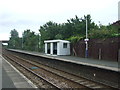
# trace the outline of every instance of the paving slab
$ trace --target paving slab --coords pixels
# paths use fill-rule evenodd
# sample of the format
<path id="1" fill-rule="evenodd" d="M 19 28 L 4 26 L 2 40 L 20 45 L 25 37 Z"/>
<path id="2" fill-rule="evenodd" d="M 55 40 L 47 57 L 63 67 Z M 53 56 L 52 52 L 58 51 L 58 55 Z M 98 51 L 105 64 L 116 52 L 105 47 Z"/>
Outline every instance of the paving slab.
<path id="1" fill-rule="evenodd" d="M 0 57 L 0 61 L 3 61 L 1 62 L 2 64 L 2 77 L 0 77 L 0 81 L 2 78 L 2 86 L 3 90 L 5 88 L 27 88 L 25 89 L 29 88 L 29 89 L 33 88 L 37 88 L 35 85 L 22 74 L 14 67 L 7 61 L 1 56 Z"/>

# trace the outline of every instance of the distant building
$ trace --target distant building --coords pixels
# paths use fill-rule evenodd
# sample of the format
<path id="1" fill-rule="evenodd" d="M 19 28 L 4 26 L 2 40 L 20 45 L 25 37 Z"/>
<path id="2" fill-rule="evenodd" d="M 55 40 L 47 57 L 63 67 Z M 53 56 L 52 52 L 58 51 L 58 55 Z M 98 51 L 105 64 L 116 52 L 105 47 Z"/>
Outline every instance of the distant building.
<path id="1" fill-rule="evenodd" d="M 120 0 L 118 3 L 118 20 L 120 20 Z"/>
<path id="2" fill-rule="evenodd" d="M 120 20 L 117 21 L 112 24 L 113 25 L 120 26 Z"/>

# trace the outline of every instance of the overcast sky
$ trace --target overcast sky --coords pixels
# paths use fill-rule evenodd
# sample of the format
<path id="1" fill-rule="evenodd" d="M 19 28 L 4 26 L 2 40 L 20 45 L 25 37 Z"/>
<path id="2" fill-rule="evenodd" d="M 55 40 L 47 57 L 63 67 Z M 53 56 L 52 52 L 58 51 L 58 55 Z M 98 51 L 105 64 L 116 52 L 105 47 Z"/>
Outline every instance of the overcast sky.
<path id="1" fill-rule="evenodd" d="M 79 18 L 80 18 L 84 16 L 85 15 L 90 14 L 92 18 L 92 22 L 93 21 L 98 24 L 99 20 L 103 25 L 108 25 L 108 23 L 112 23 L 118 20 L 118 1 L 120 1 L 120 0 L 0 0 L 0 40 L 8 40 L 10 36 L 10 31 L 14 29 L 15 29 L 18 31 L 20 35 L 18 36 L 21 36 L 23 31 L 27 29 L 30 29 L 35 32 L 38 33 L 39 26 L 45 24 L 46 22 L 51 21 L 58 23 L 62 23 L 67 22 L 67 19 L 74 18 L 76 14 Z"/>

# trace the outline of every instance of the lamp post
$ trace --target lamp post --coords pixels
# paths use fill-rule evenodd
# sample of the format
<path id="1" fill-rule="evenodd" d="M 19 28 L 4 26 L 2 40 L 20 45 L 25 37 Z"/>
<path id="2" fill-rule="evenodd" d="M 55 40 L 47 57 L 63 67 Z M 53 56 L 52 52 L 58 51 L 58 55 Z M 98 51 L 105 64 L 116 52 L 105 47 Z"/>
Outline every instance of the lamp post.
<path id="1" fill-rule="evenodd" d="M 86 18 L 86 39 L 84 39 L 86 45 L 85 54 L 85 58 L 88 58 L 88 40 L 89 42 L 88 35 L 88 30 L 87 19 L 87 15 Z"/>
<path id="2" fill-rule="evenodd" d="M 38 52 L 40 48 L 40 39 L 41 35 L 42 34 L 38 33 Z"/>
<path id="3" fill-rule="evenodd" d="M 22 35 L 22 50 L 23 48 L 23 33 Z"/>

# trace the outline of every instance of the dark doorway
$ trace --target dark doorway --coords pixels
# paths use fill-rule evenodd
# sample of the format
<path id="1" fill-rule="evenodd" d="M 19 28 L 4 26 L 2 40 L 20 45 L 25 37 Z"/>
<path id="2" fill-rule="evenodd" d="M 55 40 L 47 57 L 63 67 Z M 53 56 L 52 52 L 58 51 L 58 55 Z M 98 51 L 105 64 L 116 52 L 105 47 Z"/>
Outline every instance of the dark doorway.
<path id="1" fill-rule="evenodd" d="M 50 54 L 50 43 L 47 43 L 47 54 Z"/>
<path id="2" fill-rule="evenodd" d="M 53 45 L 53 54 L 57 55 L 57 42 L 54 42 Z"/>

